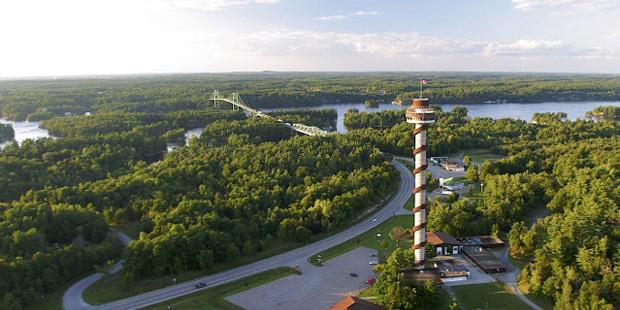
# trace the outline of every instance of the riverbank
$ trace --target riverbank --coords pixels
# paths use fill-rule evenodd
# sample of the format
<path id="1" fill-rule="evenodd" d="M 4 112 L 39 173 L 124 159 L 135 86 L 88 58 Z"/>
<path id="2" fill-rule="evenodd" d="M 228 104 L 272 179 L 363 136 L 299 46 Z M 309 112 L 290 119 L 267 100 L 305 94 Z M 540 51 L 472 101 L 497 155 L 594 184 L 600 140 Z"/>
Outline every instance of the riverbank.
<path id="1" fill-rule="evenodd" d="M 586 119 L 586 113 L 599 106 L 620 106 L 620 101 L 582 101 L 576 102 L 569 101 L 565 102 L 516 103 L 489 103 L 467 104 L 432 104 L 446 111 L 450 110 L 458 106 L 467 107 L 469 117 L 489 117 L 494 119 L 507 118 L 512 118 L 530 121 L 534 113 L 550 113 L 565 112 L 569 120 Z M 289 108 L 278 108 L 264 109 L 263 112 L 299 110 L 304 110 L 335 109 L 337 113 L 337 132 L 346 134 L 347 130 L 344 124 L 344 114 L 351 109 L 355 109 L 361 112 L 377 112 L 389 110 L 405 110 L 409 105 L 379 104 L 377 108 L 370 107 L 366 107 L 362 101 L 358 103 L 342 103 L 324 104 L 313 106 L 305 106 Z"/>

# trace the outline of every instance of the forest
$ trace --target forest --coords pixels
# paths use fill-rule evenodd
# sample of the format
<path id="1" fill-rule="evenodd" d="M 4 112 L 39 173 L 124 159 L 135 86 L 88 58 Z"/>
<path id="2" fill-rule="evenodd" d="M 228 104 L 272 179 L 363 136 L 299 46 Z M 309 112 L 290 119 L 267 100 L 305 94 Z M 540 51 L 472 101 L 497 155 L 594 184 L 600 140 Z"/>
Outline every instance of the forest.
<path id="1" fill-rule="evenodd" d="M 532 122 L 505 119 L 469 118 L 465 108 L 456 108 L 448 112 L 438 111 L 438 122 L 429 129 L 429 156 L 448 154 L 468 148 L 485 148 L 504 155 L 504 159 L 469 167 L 465 176 L 471 181 L 484 182 L 483 199 L 452 199 L 430 201 L 428 228 L 435 231 L 444 231 L 458 237 L 482 234 L 507 235 L 513 256 L 528 263 L 518 279 L 531 293 L 548 297 L 554 301 L 556 309 L 617 309 L 620 305 L 620 193 L 620 121 L 566 121 L 564 113 L 541 113 L 534 115 Z M 370 113 L 353 112 L 348 115 L 350 134 L 360 141 L 368 141 L 395 154 L 408 155 L 412 143 L 411 126 L 393 120 L 398 117 L 390 111 Z M 530 227 L 525 224 L 526 216 L 539 207 L 548 209 L 551 213 Z M 390 302 L 400 302 L 390 290 L 385 290 Z M 381 122 L 393 126 L 382 129 Z"/>
<path id="2" fill-rule="evenodd" d="M 542 74 L 425 72 L 339 73 L 268 73 L 182 74 L 170 75 L 120 76 L 101 78 L 82 78 L 47 80 L 28 80 L 0 81 L 0 116 L 8 119 L 37 121 L 59 116 L 116 111 L 153 113 L 187 110 L 201 110 L 214 104 L 208 100 L 208 96 L 215 88 L 225 93 L 238 92 L 245 101 L 258 108 L 276 108 L 314 106 L 326 103 L 360 103 L 369 100 L 379 103 L 404 102 L 418 95 L 419 80 L 423 78 L 429 81 L 424 90 L 424 96 L 431 98 L 435 103 L 469 104 L 478 103 L 565 101 L 605 101 L 620 100 L 620 80 L 617 75 Z"/>
<path id="3" fill-rule="evenodd" d="M 346 136 L 335 136 L 327 138 L 298 136 L 275 120 L 247 118 L 243 113 L 209 108 L 203 111 L 185 110 L 167 112 L 124 112 L 111 110 L 94 114 L 51 118 L 41 124 L 57 137 L 9 144 L 0 154 L 0 249 L 0 309 L 18 309 L 28 305 L 73 278 L 122 255 L 127 260 L 123 278 L 129 285 L 135 279 L 198 269 L 205 271 L 287 242 L 303 244 L 315 235 L 337 229 L 396 189 L 398 177 L 388 158 L 371 144 L 359 142 Z M 335 110 L 277 112 L 273 115 L 285 121 L 311 120 L 319 126 L 335 126 Z M 139 223 L 143 234 L 125 250 L 110 235 L 110 224 Z M 190 141 L 188 145 L 166 154 L 166 143 L 174 142 L 189 128 L 203 127 L 203 135 Z"/>
<path id="4" fill-rule="evenodd" d="M 0 143 L 1 143 L 14 140 L 14 130 L 11 124 L 4 124 L 0 123 Z"/>
<path id="5" fill-rule="evenodd" d="M 0 109 L 3 118 L 37 120 L 56 137 L 8 144 L 0 154 L 0 309 L 22 309 L 57 287 L 121 257 L 125 259 L 124 283 L 191 270 L 214 271 L 222 264 L 267 251 L 283 243 L 300 245 L 339 229 L 393 192 L 399 177 L 389 162 L 392 154 L 410 156 L 413 143 L 412 127 L 404 121 L 402 110 L 373 113 L 350 111 L 344 117 L 349 133 L 324 137 L 301 137 L 275 121 L 297 122 L 329 129 L 335 128 L 335 110 L 271 112 L 275 119 L 248 118 L 244 113 L 215 105 L 206 98 L 213 88 L 238 92 L 256 107 L 292 107 L 331 102 L 393 101 L 417 90 L 415 73 L 334 74 L 263 74 L 206 74 L 95 79 L 15 81 L 0 81 Z M 470 118 L 466 108 L 458 107 L 450 111 L 437 110 L 438 121 L 429 129 L 429 156 L 449 154 L 472 148 L 484 148 L 505 158 L 467 168 L 467 179 L 485 184 L 480 200 L 456 199 L 429 202 L 429 229 L 446 231 L 458 237 L 473 234 L 508 234 L 512 255 L 527 262 L 520 280 L 531 292 L 554 299 L 559 309 L 620 307 L 620 209 L 620 157 L 620 122 L 610 117 L 593 120 L 568 121 L 563 113 L 536 113 L 531 122 L 512 119 Z M 436 74 L 429 76 L 428 94 L 438 102 L 480 102 L 499 99 L 519 102 L 549 100 L 618 100 L 619 79 L 608 75 Z M 142 233 L 126 250 L 111 235 L 116 226 L 136 223 Z M 547 208 L 551 213 L 530 227 L 524 221 L 534 208 Z M 203 127 L 202 135 L 185 142 L 185 131 Z M 617 115 L 616 108 L 595 108 L 593 115 Z M 408 259 L 407 253 L 396 253 L 394 267 Z M 181 146 L 168 152 L 169 143 Z"/>

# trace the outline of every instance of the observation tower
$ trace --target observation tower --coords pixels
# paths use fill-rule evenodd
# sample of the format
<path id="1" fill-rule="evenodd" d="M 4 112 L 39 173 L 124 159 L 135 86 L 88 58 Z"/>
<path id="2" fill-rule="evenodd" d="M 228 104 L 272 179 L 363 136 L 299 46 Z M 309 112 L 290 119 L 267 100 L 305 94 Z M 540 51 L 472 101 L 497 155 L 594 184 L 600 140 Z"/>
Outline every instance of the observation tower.
<path id="1" fill-rule="evenodd" d="M 415 147 L 413 154 L 415 165 L 413 172 L 415 183 L 413 190 L 414 198 L 414 207 L 413 211 L 414 221 L 414 225 L 412 229 L 414 236 L 414 242 L 412 246 L 414 253 L 414 267 L 424 268 L 425 260 L 426 230 L 426 212 L 427 200 L 425 188 L 426 188 L 426 172 L 428 165 L 426 153 L 427 147 L 427 130 L 430 124 L 434 123 L 436 118 L 435 111 L 429 107 L 429 100 L 426 98 L 412 99 L 412 105 L 406 111 L 406 121 L 415 125 L 413 131 L 415 142 Z"/>

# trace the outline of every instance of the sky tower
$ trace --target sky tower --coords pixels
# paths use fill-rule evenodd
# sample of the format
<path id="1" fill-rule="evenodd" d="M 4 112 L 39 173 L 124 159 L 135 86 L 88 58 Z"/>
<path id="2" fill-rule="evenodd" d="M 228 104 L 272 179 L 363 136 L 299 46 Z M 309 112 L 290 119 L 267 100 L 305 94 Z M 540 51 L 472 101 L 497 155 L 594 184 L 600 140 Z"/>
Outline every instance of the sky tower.
<path id="1" fill-rule="evenodd" d="M 412 105 L 406 111 L 406 121 L 415 125 L 413 132 L 415 142 L 415 148 L 413 151 L 415 166 L 413 173 L 415 180 L 415 184 L 413 189 L 414 199 L 414 207 L 413 211 L 414 221 L 414 226 L 412 230 L 414 237 L 414 242 L 412 248 L 414 252 L 414 266 L 423 268 L 425 263 L 426 227 L 426 210 L 427 201 L 425 188 L 426 186 L 426 170 L 428 166 L 426 154 L 427 146 L 427 131 L 429 124 L 435 123 L 435 112 L 429 106 L 429 100 L 426 98 L 412 99 Z"/>

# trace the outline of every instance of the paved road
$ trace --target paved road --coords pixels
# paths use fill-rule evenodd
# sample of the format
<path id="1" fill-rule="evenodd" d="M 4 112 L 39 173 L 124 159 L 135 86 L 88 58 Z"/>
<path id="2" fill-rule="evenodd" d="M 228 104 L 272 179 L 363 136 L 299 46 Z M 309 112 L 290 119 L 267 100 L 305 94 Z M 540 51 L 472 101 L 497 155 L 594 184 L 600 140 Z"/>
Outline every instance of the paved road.
<path id="1" fill-rule="evenodd" d="M 70 287 L 63 296 L 63 308 L 67 310 L 76 309 L 85 309 L 91 306 L 85 302 L 82 297 L 85 290 L 104 276 L 104 273 L 98 272 L 77 282 Z M 126 247 L 131 240 L 131 238 L 121 232 L 116 232 L 115 237 L 121 241 Z M 121 260 L 112 266 L 108 271 L 109 273 L 113 274 L 119 272 L 123 267 L 124 260 Z"/>
<path id="2" fill-rule="evenodd" d="M 204 282 L 208 284 L 204 289 L 230 282 L 274 268 L 284 266 L 291 266 L 305 262 L 307 258 L 316 253 L 325 250 L 357 236 L 378 225 L 395 214 L 407 213 L 402 208 L 409 198 L 414 184 L 414 178 L 404 165 L 394 159 L 392 163 L 400 173 L 400 182 L 398 190 L 394 196 L 387 202 L 385 207 L 361 222 L 337 234 L 300 248 L 246 265 L 205 277 L 142 294 L 102 305 L 93 306 L 82 303 L 81 292 L 92 283 L 95 275 L 80 281 L 66 292 L 64 298 L 64 305 L 66 310 L 83 309 L 102 309 L 107 310 L 136 309 L 195 292 L 194 285 L 199 282 Z"/>

